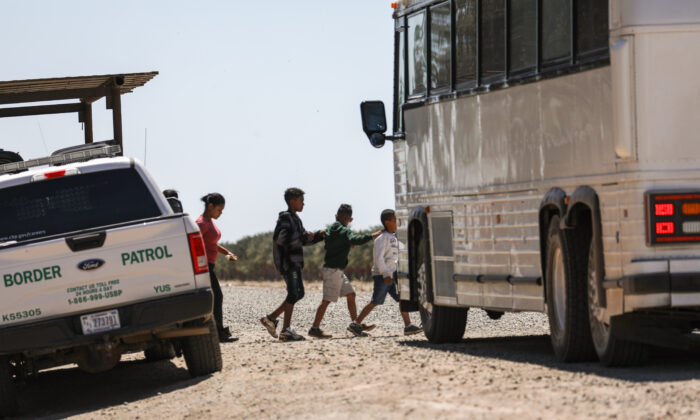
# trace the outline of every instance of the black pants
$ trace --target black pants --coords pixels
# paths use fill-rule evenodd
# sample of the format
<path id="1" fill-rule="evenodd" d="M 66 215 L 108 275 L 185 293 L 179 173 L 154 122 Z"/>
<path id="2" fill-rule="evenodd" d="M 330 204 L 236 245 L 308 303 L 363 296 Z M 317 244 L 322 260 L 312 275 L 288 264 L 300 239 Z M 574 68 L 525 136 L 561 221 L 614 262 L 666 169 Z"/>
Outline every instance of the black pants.
<path id="1" fill-rule="evenodd" d="M 281 274 L 284 276 L 287 289 L 287 296 L 285 301 L 293 305 L 304 297 L 304 287 L 302 279 L 302 274 L 301 269 L 292 269 L 288 271 Z"/>
<path id="2" fill-rule="evenodd" d="M 209 271 L 211 283 L 211 288 L 214 295 L 214 307 L 213 311 L 214 317 L 217 327 L 220 333 L 224 329 L 223 320 L 223 294 L 218 279 L 215 274 L 214 270 L 215 264 L 209 263 Z"/>

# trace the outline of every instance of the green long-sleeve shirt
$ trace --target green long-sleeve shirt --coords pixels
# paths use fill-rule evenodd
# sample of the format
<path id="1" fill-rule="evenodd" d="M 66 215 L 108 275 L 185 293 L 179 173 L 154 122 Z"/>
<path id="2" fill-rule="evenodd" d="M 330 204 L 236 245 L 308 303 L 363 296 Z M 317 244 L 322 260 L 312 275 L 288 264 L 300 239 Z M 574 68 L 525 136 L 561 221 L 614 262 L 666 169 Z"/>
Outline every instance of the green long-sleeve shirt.
<path id="1" fill-rule="evenodd" d="M 348 263 L 348 256 L 352 245 L 361 245 L 372 240 L 371 234 L 356 234 L 352 232 L 350 228 L 337 221 L 327 228 L 325 239 L 325 247 L 326 253 L 324 259 L 324 267 L 340 269 L 345 269 Z"/>

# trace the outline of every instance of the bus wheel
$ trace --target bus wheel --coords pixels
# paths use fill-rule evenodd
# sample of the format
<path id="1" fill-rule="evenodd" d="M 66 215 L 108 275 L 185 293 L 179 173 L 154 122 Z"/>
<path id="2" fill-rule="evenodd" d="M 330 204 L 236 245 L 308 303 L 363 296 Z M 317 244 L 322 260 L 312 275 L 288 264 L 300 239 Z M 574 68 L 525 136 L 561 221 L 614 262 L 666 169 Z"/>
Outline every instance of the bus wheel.
<path id="1" fill-rule="evenodd" d="M 458 308 L 438 306 L 433 303 L 432 282 L 432 274 L 428 239 L 423 235 L 418 251 L 420 253 L 416 279 L 419 293 L 419 309 L 424 333 L 427 339 L 432 343 L 459 342 L 463 337 L 467 321 L 467 314 L 468 308 Z"/>
<path id="2" fill-rule="evenodd" d="M 582 249 L 567 241 L 564 232 L 559 228 L 560 220 L 559 216 L 554 216 L 551 220 L 548 232 L 546 262 L 546 277 L 547 311 L 550 328 L 550 335 L 554 353 L 559 360 L 568 362 L 594 360 L 595 355 L 592 343 L 588 317 L 587 283 L 585 276 L 585 259 L 575 251 Z M 568 238 L 583 240 L 574 235 Z M 588 246 L 582 248 L 588 251 Z"/>
<path id="3" fill-rule="evenodd" d="M 627 366 L 641 364 L 646 358 L 650 347 L 646 344 L 627 341 L 615 337 L 613 329 L 611 325 L 604 322 L 602 318 L 602 311 L 599 304 L 599 294 L 604 292 L 604 290 L 598 290 L 596 279 L 596 274 L 599 270 L 594 257 L 595 253 L 595 241 L 591 241 L 588 262 L 587 276 L 589 313 L 591 334 L 594 347 L 600 361 L 606 366 Z"/>

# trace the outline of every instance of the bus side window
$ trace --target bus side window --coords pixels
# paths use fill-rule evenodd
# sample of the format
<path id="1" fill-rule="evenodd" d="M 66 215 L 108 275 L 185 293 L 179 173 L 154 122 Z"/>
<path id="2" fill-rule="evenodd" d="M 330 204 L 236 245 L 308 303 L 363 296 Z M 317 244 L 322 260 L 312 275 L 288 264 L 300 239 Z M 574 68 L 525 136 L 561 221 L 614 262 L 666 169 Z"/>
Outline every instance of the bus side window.
<path id="1" fill-rule="evenodd" d="M 467 87 L 473 87 L 476 85 L 477 75 L 476 67 L 477 63 L 477 10 L 476 0 L 454 0 L 455 16 L 455 81 L 458 88 Z"/>
<path id="2" fill-rule="evenodd" d="M 405 72 L 405 48 L 406 30 L 404 17 L 396 20 L 395 45 L 395 79 L 394 108 L 393 132 L 403 132 L 403 127 L 402 106 L 405 101 L 405 85 L 406 81 Z"/>
<path id="3" fill-rule="evenodd" d="M 537 0 L 512 0 L 509 9 L 509 76 L 514 78 L 534 74 L 537 70 Z"/>
<path id="4" fill-rule="evenodd" d="M 407 32 L 408 86 L 408 92 L 409 98 L 414 97 L 419 97 L 425 95 L 427 88 L 427 64 L 426 60 L 427 46 L 427 37 L 425 11 L 421 11 L 408 17 L 407 21 L 408 25 Z"/>
<path id="5" fill-rule="evenodd" d="M 431 68 L 430 77 L 431 81 L 430 86 L 431 91 L 444 88 L 449 88 L 451 83 L 451 13 L 449 1 L 434 7 L 430 9 L 430 41 L 431 39 L 430 58 Z"/>
<path id="6" fill-rule="evenodd" d="M 571 23 L 571 0 L 542 0 L 541 6 L 542 12 L 541 23 L 542 21 L 542 61 L 544 65 L 555 65 L 569 62 L 571 55 L 572 32 Z"/>
<path id="7" fill-rule="evenodd" d="M 576 42 L 577 60 L 582 61 L 599 58 L 608 55 L 608 42 L 609 36 L 608 21 L 608 0 L 588 0 L 575 2 L 576 11 Z"/>
<path id="8" fill-rule="evenodd" d="M 487 84 L 504 80 L 506 67 L 505 24 L 505 0 L 482 0 L 481 4 L 480 35 L 480 78 L 482 83 Z"/>

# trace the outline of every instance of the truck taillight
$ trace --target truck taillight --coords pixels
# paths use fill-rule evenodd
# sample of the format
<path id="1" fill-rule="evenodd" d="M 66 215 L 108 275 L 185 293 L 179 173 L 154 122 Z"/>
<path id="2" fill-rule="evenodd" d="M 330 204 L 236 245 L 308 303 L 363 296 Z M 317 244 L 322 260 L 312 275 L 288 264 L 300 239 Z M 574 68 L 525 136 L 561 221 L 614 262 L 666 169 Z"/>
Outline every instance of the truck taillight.
<path id="1" fill-rule="evenodd" d="M 196 232 L 188 235 L 191 253 L 192 257 L 193 267 L 195 274 L 199 274 L 208 272 L 208 263 L 204 244 L 202 236 L 200 232 Z"/>

